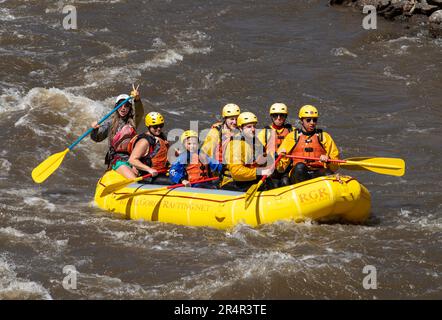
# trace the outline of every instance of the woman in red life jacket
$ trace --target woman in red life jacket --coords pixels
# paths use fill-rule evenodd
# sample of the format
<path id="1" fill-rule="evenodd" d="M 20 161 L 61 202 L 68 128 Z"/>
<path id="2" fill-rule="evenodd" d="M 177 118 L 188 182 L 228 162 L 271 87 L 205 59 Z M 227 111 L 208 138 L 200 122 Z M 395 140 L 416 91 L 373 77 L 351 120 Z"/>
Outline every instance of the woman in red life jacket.
<path id="1" fill-rule="evenodd" d="M 130 99 L 114 113 L 111 118 L 100 125 L 95 121 L 90 125 L 94 128 L 90 135 L 91 139 L 96 142 L 100 142 L 107 138 L 109 142 L 109 148 L 105 158 L 105 164 L 110 168 L 116 171 L 129 179 L 137 176 L 137 170 L 128 163 L 129 155 L 127 146 L 132 137 L 136 135 L 136 127 L 140 124 L 144 112 L 143 107 L 138 90 L 133 87 L 133 90 L 130 95 L 134 97 L 133 101 L 135 106 L 135 110 Z M 130 97 L 126 94 L 121 94 L 116 99 L 115 106 Z"/>
<path id="2" fill-rule="evenodd" d="M 292 133 L 286 136 L 278 151 L 278 154 L 284 154 L 296 156 L 319 158 L 319 161 L 283 157 L 277 166 L 278 171 L 285 171 L 288 166 L 292 163 L 292 168 L 290 172 L 291 183 L 297 183 L 335 172 L 339 168 L 335 165 L 328 163 L 329 159 L 339 159 L 339 151 L 331 136 L 327 133 L 316 127 L 319 115 L 317 110 L 314 106 L 306 105 L 299 110 L 299 117 L 302 126 L 301 129 L 297 129 Z"/>
<path id="3" fill-rule="evenodd" d="M 166 173 L 168 166 L 168 161 L 167 156 L 169 144 L 165 135 L 162 131 L 165 123 L 163 116 L 157 112 L 149 112 L 144 119 L 148 130 L 146 132 L 136 136 L 130 141 L 128 148 L 130 154 L 129 163 L 140 171 L 140 175 L 152 174 L 152 178 L 144 181 L 149 183 L 164 184 L 168 184 L 168 178 L 166 177 Z"/>
<path id="4" fill-rule="evenodd" d="M 276 159 L 276 153 L 286 136 L 293 131 L 292 125 L 286 122 L 288 114 L 288 107 L 282 103 L 273 103 L 270 108 L 269 113 L 272 120 L 272 124 L 266 127 L 258 133 L 258 138 L 264 148 L 264 153 L 267 155 Z M 271 176 L 271 181 L 275 187 L 277 187 L 290 184 L 289 175 L 289 170 L 282 172 L 275 170 Z"/>
<path id="5" fill-rule="evenodd" d="M 191 186 L 205 188 L 215 188 L 219 183 L 218 181 L 211 183 L 198 184 L 192 185 L 194 181 L 202 180 L 211 177 L 214 172 L 220 173 L 222 170 L 222 164 L 215 159 L 207 155 L 202 151 L 199 150 L 198 133 L 192 130 L 187 130 L 181 136 L 181 141 L 186 150 L 180 154 L 176 160 L 172 165 L 170 169 L 170 181 L 174 184 L 182 183 L 187 187 Z"/>

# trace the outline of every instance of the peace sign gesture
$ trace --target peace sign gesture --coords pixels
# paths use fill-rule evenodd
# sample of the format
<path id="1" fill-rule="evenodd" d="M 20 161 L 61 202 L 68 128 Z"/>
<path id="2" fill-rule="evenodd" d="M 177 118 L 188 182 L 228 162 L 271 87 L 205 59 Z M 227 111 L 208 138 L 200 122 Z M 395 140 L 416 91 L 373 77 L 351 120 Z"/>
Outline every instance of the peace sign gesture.
<path id="1" fill-rule="evenodd" d="M 134 84 L 132 84 L 132 90 L 130 95 L 134 98 L 134 101 L 139 101 L 140 99 L 140 94 L 138 90 L 138 89 L 140 85 L 139 85 L 135 88 Z"/>

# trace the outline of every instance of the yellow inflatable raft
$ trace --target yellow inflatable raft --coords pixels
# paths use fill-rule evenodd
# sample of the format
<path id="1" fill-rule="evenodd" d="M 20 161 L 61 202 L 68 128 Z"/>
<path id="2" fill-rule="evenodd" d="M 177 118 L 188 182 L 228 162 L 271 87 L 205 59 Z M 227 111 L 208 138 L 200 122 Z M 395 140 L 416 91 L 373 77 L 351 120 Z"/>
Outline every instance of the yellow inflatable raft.
<path id="1" fill-rule="evenodd" d="M 308 220 L 324 221 L 338 219 L 345 222 L 358 223 L 364 222 L 370 215 L 371 198 L 367 189 L 351 176 L 340 176 L 339 180 L 334 176 L 321 177 L 294 185 L 256 193 L 252 203 L 245 209 L 245 194 L 241 192 L 182 187 L 174 189 L 153 191 L 149 193 L 121 200 L 116 199 L 121 196 L 150 189 L 160 188 L 165 186 L 134 183 L 101 198 L 101 193 L 106 186 L 124 180 L 122 176 L 114 171 L 108 171 L 98 182 L 95 195 L 95 203 L 101 208 L 122 215 L 128 219 L 138 219 L 192 226 L 205 226 L 223 229 L 231 228 L 240 222 L 254 227 L 263 224 L 272 223 L 279 220 L 289 220 L 297 222 Z"/>

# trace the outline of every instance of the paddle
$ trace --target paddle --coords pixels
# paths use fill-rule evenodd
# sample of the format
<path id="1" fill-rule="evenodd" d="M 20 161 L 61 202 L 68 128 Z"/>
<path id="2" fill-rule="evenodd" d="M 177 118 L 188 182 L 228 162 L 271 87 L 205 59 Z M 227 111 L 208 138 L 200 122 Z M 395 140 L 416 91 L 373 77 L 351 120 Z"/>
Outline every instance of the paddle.
<path id="1" fill-rule="evenodd" d="M 182 184 L 177 184 L 159 188 L 145 190 L 138 192 L 137 192 L 130 194 L 123 195 L 117 198 L 117 200 L 121 200 L 141 195 L 148 194 L 153 192 L 165 190 L 169 189 L 173 189 L 184 186 L 184 184 L 180 183 Z M 217 180 L 220 178 L 218 177 L 212 177 L 214 178 L 209 178 L 192 182 L 191 185 L 204 183 L 212 181 Z"/>
<path id="2" fill-rule="evenodd" d="M 109 185 L 105 187 L 99 197 L 103 197 L 114 192 L 119 189 L 123 188 L 129 184 L 137 182 L 144 179 L 152 176 L 152 174 L 147 174 L 136 178 L 128 179 L 112 184 Z M 162 169 L 164 170 L 159 170 L 158 173 L 162 173 L 167 171 L 167 169 Z"/>
<path id="3" fill-rule="evenodd" d="M 256 192 L 266 179 L 269 176 L 264 175 L 260 180 L 259 182 L 253 185 L 246 191 L 245 200 L 245 209 L 247 209 L 251 202 Z M 283 155 L 279 155 L 275 161 L 274 164 L 275 167 L 277 163 L 278 163 L 282 156 Z"/>
<path id="4" fill-rule="evenodd" d="M 88 130 L 66 149 L 63 151 L 52 155 L 42 162 L 36 167 L 33 170 L 31 175 L 35 183 L 41 183 L 47 179 L 61 164 L 66 154 L 70 151 L 84 138 L 92 132 L 93 128 L 89 128 Z M 118 105 L 99 121 L 98 124 L 101 124 L 130 99 L 134 97 L 130 96 Z"/>
<path id="5" fill-rule="evenodd" d="M 340 167 L 351 170 L 366 170 L 382 174 L 396 176 L 403 176 L 405 172 L 405 163 L 403 159 L 395 158 L 387 158 L 365 157 L 358 157 L 342 160 L 329 159 L 329 163 L 330 162 L 338 163 Z M 319 158 L 286 155 L 286 157 L 293 158 L 309 160 L 319 161 Z"/>

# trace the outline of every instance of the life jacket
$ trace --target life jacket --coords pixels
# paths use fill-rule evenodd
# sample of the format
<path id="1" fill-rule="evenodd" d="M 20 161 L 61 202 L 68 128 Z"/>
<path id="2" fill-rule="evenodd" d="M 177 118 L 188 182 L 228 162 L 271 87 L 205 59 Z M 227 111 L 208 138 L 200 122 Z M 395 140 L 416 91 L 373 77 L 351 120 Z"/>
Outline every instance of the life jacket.
<path id="1" fill-rule="evenodd" d="M 224 123 L 220 122 L 215 122 L 211 127 L 212 129 L 216 129 L 218 132 L 218 138 L 219 136 L 218 144 L 217 148 L 213 157 L 214 158 L 221 162 L 223 161 L 223 153 L 229 142 L 230 141 L 231 141 L 233 136 L 226 137 L 228 136 L 224 135 L 223 134 L 223 127 Z"/>
<path id="2" fill-rule="evenodd" d="M 146 139 L 149 144 L 149 149 L 144 156 L 139 159 L 144 164 L 154 169 L 158 170 L 162 170 L 167 168 L 167 155 L 169 144 L 166 138 L 162 132 L 160 136 L 156 137 L 150 134 L 142 133 L 132 138 L 128 145 L 128 152 L 132 153 L 133 149 L 138 141 L 142 139 Z"/>
<path id="3" fill-rule="evenodd" d="M 276 137 L 274 141 L 275 145 L 274 151 L 278 150 L 284 139 L 289 133 L 293 131 L 293 128 L 291 124 L 285 123 L 281 129 L 276 129 L 271 126 L 267 126 L 265 127 L 264 144 L 265 151 L 269 150 L 268 149 L 268 142 L 270 137 L 275 133 L 276 133 Z"/>
<path id="4" fill-rule="evenodd" d="M 113 152 L 118 153 L 130 154 L 130 151 L 128 151 L 128 146 L 132 138 L 136 137 L 136 131 L 130 124 L 126 124 L 116 133 L 112 140 L 110 145 L 113 150 Z"/>
<path id="5" fill-rule="evenodd" d="M 188 153 L 187 151 L 187 163 L 185 169 L 186 174 L 187 178 L 188 181 L 191 182 L 203 179 L 209 177 L 210 173 L 210 169 L 208 164 L 203 164 L 201 161 L 198 153 L 192 153 L 192 156 L 189 151 Z"/>
<path id="6" fill-rule="evenodd" d="M 327 153 L 323 145 L 323 131 L 320 129 L 316 129 L 312 135 L 308 136 L 303 133 L 301 129 L 295 129 L 294 134 L 295 146 L 291 149 L 290 155 L 298 156 L 319 158 L 321 155 L 325 155 Z M 293 166 L 300 162 L 305 163 L 308 167 L 313 168 L 324 168 L 324 163 L 319 161 L 298 159 L 293 158 Z"/>

